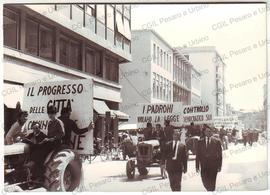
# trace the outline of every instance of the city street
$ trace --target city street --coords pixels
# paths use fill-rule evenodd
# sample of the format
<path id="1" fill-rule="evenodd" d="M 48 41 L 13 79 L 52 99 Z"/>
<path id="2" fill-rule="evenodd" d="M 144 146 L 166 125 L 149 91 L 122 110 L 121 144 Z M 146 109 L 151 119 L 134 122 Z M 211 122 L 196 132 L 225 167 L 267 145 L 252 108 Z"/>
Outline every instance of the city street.
<path id="1" fill-rule="evenodd" d="M 237 145 L 230 144 L 228 150 L 223 153 L 223 164 L 222 171 L 218 174 L 216 191 L 255 190 L 262 190 L 267 188 L 267 145 L 265 141 L 261 140 L 250 147 L 244 147 L 242 143 Z M 125 171 L 126 165 L 126 161 L 121 160 L 119 161 L 108 161 L 102 162 L 98 156 L 90 165 L 87 161 L 83 164 L 84 168 L 85 179 L 84 177 L 86 191 L 140 191 L 146 194 L 147 193 L 159 191 L 170 191 L 169 180 L 167 179 L 163 180 L 160 176 L 160 168 L 150 168 L 149 172 L 147 176 L 140 176 L 136 170 L 135 178 L 131 180 L 127 179 Z M 200 176 L 195 171 L 195 157 L 192 155 L 188 163 L 188 172 L 183 175 L 182 187 L 182 191 L 203 191 L 205 190 L 202 184 Z"/>

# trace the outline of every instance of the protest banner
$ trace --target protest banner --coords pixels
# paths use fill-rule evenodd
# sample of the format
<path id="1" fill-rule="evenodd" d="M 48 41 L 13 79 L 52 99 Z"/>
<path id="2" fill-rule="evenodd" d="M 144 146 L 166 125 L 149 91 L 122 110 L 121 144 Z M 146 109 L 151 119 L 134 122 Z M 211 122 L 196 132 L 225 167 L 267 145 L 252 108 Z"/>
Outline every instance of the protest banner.
<path id="1" fill-rule="evenodd" d="M 138 125 L 138 127 L 146 127 L 147 122 L 153 123 L 152 124 L 152 125 L 159 124 L 164 127 L 164 121 L 166 120 L 170 120 L 172 125 L 180 126 L 181 124 L 181 113 L 182 103 L 178 102 L 173 102 L 175 103 L 167 103 L 141 104 L 137 104 L 136 108 L 136 122 Z"/>
<path id="2" fill-rule="evenodd" d="M 80 130 L 87 128 L 93 120 L 93 85 L 92 80 L 84 79 L 80 80 L 71 80 L 48 82 L 37 83 L 33 83 L 25 84 L 24 90 L 24 94 L 23 103 L 22 109 L 28 112 L 29 116 L 27 122 L 25 123 L 26 129 L 30 130 L 33 122 L 39 122 L 41 126 L 41 129 L 46 135 L 49 122 L 49 119 L 47 113 L 47 106 L 54 105 L 57 109 L 57 117 L 59 117 L 61 112 L 62 108 L 67 107 L 71 109 L 70 119 L 76 122 L 77 127 L 76 133 L 72 131 L 71 142 L 74 150 L 81 154 L 89 154 L 93 153 L 93 130 L 89 131 L 85 133 L 80 133 Z"/>
<path id="3" fill-rule="evenodd" d="M 183 106 L 181 115 L 183 119 L 183 125 L 190 125 L 191 121 L 192 122 L 195 124 L 209 124 L 213 123 L 213 113 L 212 106 L 210 105 L 187 105 Z"/>
<path id="4" fill-rule="evenodd" d="M 224 128 L 232 128 L 241 123 L 240 122 L 238 119 L 238 116 L 220 116 L 218 117 L 214 117 L 214 126 L 217 128 L 222 128 L 220 127 L 224 126 Z"/>

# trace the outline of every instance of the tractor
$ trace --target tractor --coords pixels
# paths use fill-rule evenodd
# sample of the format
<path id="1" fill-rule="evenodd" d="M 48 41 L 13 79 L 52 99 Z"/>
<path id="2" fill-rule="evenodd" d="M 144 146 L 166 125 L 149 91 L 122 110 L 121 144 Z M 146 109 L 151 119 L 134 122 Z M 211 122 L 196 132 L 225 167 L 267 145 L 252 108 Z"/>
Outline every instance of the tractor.
<path id="1" fill-rule="evenodd" d="M 14 191 L 26 191 L 31 190 L 43 189 L 47 191 L 81 191 L 83 186 L 82 183 L 83 174 L 82 165 L 78 155 L 72 150 L 66 147 L 62 146 L 51 151 L 44 162 L 44 175 L 38 181 L 32 181 L 31 176 L 32 174 L 30 166 L 30 159 L 31 149 L 30 144 L 21 142 L 10 145 L 4 145 L 4 173 L 5 191 L 13 192 Z"/>
<path id="2" fill-rule="evenodd" d="M 146 141 L 143 141 L 138 143 L 136 156 L 137 157 L 131 158 L 127 161 L 126 168 L 126 174 L 128 178 L 129 179 L 133 179 L 135 175 L 135 169 L 137 168 L 140 175 L 144 175 L 144 176 L 148 174 L 148 172 L 147 168 L 150 167 L 159 167 L 160 165 L 161 156 L 160 149 L 159 141 L 157 140 L 150 140 Z"/>

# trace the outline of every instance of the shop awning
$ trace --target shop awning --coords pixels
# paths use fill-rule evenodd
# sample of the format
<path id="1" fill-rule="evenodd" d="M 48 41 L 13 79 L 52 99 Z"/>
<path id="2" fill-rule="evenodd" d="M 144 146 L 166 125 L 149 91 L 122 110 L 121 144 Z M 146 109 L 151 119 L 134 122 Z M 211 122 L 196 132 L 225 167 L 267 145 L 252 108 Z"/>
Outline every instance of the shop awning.
<path id="1" fill-rule="evenodd" d="M 122 120 L 129 120 L 130 117 L 128 117 L 130 116 L 125 113 L 118 110 L 111 110 L 111 112 L 113 112 L 117 117 L 118 118 Z"/>
<path id="2" fill-rule="evenodd" d="M 111 111 L 104 101 L 98 100 L 93 100 L 94 108 L 95 111 L 100 115 L 104 115 L 107 113 L 105 112 Z"/>

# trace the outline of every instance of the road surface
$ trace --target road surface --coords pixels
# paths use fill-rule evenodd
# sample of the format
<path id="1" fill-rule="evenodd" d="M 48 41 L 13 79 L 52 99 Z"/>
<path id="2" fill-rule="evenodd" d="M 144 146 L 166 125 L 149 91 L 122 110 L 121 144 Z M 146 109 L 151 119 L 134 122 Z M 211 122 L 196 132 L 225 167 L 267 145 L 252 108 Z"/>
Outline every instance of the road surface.
<path id="1" fill-rule="evenodd" d="M 241 144 L 236 145 L 230 144 L 229 149 L 223 152 L 223 166 L 221 171 L 217 177 L 217 184 L 216 191 L 263 190 L 267 188 L 267 180 L 268 176 L 267 167 L 267 144 L 265 140 L 260 140 L 251 147 L 249 146 L 245 147 Z M 115 161 L 107 161 L 103 162 L 98 156 L 90 165 L 87 161 L 83 164 L 84 172 L 84 179 L 85 191 L 105 192 L 116 191 L 131 191 L 142 192 L 146 194 L 159 191 L 171 191 L 168 179 L 161 179 L 159 167 L 149 168 L 149 172 L 147 176 L 140 176 L 136 169 L 135 179 L 128 180 L 125 173 L 126 167 L 126 161 L 121 160 Z M 205 191 L 199 174 L 195 170 L 195 157 L 191 155 L 191 158 L 188 162 L 188 172 L 182 176 L 182 191 Z"/>

